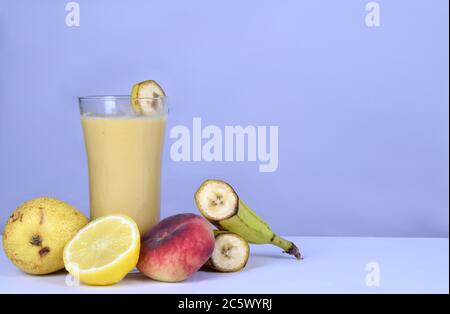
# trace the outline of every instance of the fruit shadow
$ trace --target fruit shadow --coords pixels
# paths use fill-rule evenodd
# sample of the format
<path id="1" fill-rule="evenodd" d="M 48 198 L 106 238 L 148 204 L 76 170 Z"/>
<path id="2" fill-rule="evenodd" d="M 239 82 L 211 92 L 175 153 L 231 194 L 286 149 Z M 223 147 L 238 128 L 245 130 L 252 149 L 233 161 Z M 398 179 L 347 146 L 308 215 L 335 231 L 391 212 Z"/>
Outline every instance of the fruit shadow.
<path id="1" fill-rule="evenodd" d="M 8 269 L 8 271 L 4 271 L 0 272 L 0 276 L 3 277 L 25 277 L 38 278 L 47 277 L 45 278 L 59 277 L 63 275 L 67 275 L 67 273 L 64 269 L 48 274 L 44 274 L 40 275 L 36 274 L 30 274 L 20 270 L 21 269 L 15 268 L 10 268 L 12 269 Z"/>
<path id="2" fill-rule="evenodd" d="M 199 271 L 195 273 L 189 278 L 185 281 L 179 282 L 164 282 L 151 279 L 146 276 L 142 273 L 138 272 L 134 273 L 129 273 L 126 277 L 127 284 L 128 283 L 152 283 L 164 285 L 187 283 L 199 282 L 211 280 L 211 277 L 213 277 L 213 272 L 209 273 L 202 270 L 201 268 Z"/>
<path id="3" fill-rule="evenodd" d="M 282 261 L 286 261 L 288 262 L 292 260 L 295 261 L 300 261 L 298 260 L 297 260 L 292 256 L 286 254 L 272 253 L 274 254 L 268 253 L 258 253 L 254 252 L 256 253 L 251 253 L 249 260 L 246 266 L 245 265 L 245 270 L 251 271 L 252 270 L 260 268 L 267 267 L 267 265 L 270 265 L 276 262 L 277 263 Z M 272 263 L 269 261 L 272 260 Z"/>
<path id="4" fill-rule="evenodd" d="M 276 259 L 295 259 L 293 260 L 297 259 L 291 255 L 286 254 L 272 253 L 274 254 L 266 253 L 251 253 L 251 254 L 250 258 L 255 257 L 261 258 Z"/>

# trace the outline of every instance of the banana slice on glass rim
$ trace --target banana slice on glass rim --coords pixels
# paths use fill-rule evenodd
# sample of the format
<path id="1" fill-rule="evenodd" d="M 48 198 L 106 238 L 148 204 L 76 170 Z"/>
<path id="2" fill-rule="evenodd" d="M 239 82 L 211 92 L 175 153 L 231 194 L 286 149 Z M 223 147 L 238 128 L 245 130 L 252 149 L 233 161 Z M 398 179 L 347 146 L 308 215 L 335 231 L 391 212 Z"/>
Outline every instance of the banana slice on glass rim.
<path id="1" fill-rule="evenodd" d="M 160 85 L 156 81 L 152 80 L 147 80 L 134 84 L 131 93 L 131 105 L 133 109 L 137 114 L 148 115 L 156 113 L 161 111 L 163 107 L 163 99 L 166 95 L 164 91 Z"/>

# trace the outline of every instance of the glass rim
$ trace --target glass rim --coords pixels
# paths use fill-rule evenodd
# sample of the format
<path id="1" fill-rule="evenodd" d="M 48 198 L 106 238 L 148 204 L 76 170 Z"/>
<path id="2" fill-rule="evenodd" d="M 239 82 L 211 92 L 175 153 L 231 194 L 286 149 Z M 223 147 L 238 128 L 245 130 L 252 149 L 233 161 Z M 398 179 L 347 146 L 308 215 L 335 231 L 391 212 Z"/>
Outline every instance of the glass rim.
<path id="1" fill-rule="evenodd" d="M 133 97 L 129 95 L 87 95 L 89 96 L 84 96 L 78 97 L 79 102 L 80 101 L 97 100 L 152 100 L 161 99 L 163 100 L 168 98 L 167 96 L 149 97 Z"/>

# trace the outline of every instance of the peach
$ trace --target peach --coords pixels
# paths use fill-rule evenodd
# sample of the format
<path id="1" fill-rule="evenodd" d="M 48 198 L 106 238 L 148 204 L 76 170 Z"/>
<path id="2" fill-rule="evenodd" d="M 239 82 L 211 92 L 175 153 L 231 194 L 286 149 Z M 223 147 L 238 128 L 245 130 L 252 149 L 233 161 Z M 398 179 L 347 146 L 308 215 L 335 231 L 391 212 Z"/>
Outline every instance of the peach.
<path id="1" fill-rule="evenodd" d="M 195 214 L 186 213 L 167 217 L 142 236 L 140 256 L 137 267 L 140 271 L 150 278 L 161 281 L 172 282 L 182 281 L 189 277 L 203 266 L 212 254 L 215 244 L 214 235 L 211 226 L 207 220 Z"/>

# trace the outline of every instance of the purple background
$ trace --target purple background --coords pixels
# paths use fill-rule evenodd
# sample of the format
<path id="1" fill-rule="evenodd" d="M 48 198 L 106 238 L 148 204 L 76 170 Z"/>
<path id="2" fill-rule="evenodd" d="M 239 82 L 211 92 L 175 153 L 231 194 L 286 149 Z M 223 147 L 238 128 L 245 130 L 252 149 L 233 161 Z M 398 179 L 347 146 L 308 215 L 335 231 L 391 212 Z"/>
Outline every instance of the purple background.
<path id="1" fill-rule="evenodd" d="M 88 212 L 87 168 L 76 97 L 89 94 L 127 94 L 133 83 L 145 79 L 157 79 L 171 97 L 170 128 L 177 124 L 191 125 L 193 116 L 201 117 L 204 125 L 279 125 L 279 169 L 273 173 L 259 173 L 257 164 L 252 162 L 172 162 L 169 157 L 170 140 L 167 136 L 163 174 L 163 215 L 189 211 L 195 212 L 193 193 L 202 180 L 209 177 L 223 178 L 233 184 L 243 199 L 271 223 L 277 233 L 296 235 L 430 236 L 448 236 L 449 208 L 449 143 L 448 0 L 381 1 L 381 28 L 368 28 L 365 24 L 365 1 L 269 1 L 265 0 L 189 1 L 78 1 L 81 7 L 81 27 L 65 26 L 65 1 L 36 1 L 0 0 L 0 217 L 2 225 L 17 205 L 33 196 L 48 195 L 58 197 Z"/>

